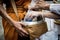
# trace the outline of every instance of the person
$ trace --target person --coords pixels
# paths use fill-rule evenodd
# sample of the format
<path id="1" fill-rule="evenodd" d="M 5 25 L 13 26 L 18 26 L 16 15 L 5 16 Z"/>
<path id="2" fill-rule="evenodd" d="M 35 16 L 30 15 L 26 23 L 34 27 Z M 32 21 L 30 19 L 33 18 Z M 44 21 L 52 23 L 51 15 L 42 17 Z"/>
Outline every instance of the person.
<path id="1" fill-rule="evenodd" d="M 49 4 L 43 1 L 38 3 L 34 6 L 33 7 L 29 7 L 29 10 L 33 10 L 34 11 L 36 9 L 42 8 L 41 9 L 50 11 L 50 13 L 43 13 L 45 14 L 41 13 L 39 14 L 42 15 L 45 17 L 56 19 L 60 19 L 60 7 L 59 9 L 60 5 L 60 4 Z M 32 15 L 33 15 L 33 14 L 32 13 Z"/>
<path id="2" fill-rule="evenodd" d="M 32 0 L 31 4 L 29 5 L 29 11 L 32 14 L 30 16 L 28 16 L 29 18 L 32 17 L 33 18 L 34 16 L 39 16 L 40 15 L 40 16 L 43 16 L 45 18 L 47 17 L 47 18 L 51 18 L 51 19 L 60 19 L 60 8 L 59 7 L 60 7 L 60 4 L 48 4 L 48 3 L 46 3 L 45 1 L 42 1 L 40 0 L 41 2 L 38 1 L 37 3 L 36 2 L 37 0 Z M 58 36 L 58 35 L 56 35 L 56 29 L 54 28 L 51 32 L 53 33 L 47 32 L 46 35 L 41 36 L 42 39 L 41 40 L 58 40 L 58 38 L 56 37 L 55 36 Z M 35 13 L 35 12 L 39 12 L 39 9 L 51 11 L 50 12 L 45 12 L 45 11 L 43 11 L 38 14 L 38 13 Z M 52 35 L 51 36 L 49 34 L 54 34 L 54 36 Z M 52 32 L 53 30 L 54 32 Z M 47 36 L 49 36 L 48 38 Z M 53 37 L 55 37 L 54 39 Z M 46 39 L 43 39 L 46 38 Z M 34 5 L 33 4 L 34 4 Z M 38 9 L 38 10 L 37 9 Z M 35 14 L 34 13 L 35 13 Z M 35 14 L 36 14 L 36 15 Z M 51 22 L 51 21 L 50 22 Z M 55 30 L 54 29 L 55 29 Z M 39 40 L 39 39 L 38 40 Z"/>
<path id="3" fill-rule="evenodd" d="M 3 27 L 4 27 L 4 37 L 5 37 L 5 40 L 29 40 L 29 39 L 26 39 L 28 35 L 28 33 L 22 28 L 22 24 L 18 22 L 18 19 L 14 13 L 13 8 L 12 9 L 11 0 L 0 0 L 0 15 L 3 19 L 2 20 L 3 22 L 2 23 L 3 23 Z M 26 13 L 26 10 L 27 8 L 26 8 L 26 4 L 28 5 L 30 1 L 27 1 L 27 0 L 18 0 L 19 1 L 15 0 L 15 2 L 17 6 L 17 8 L 21 8 L 21 6 L 22 6 L 22 11 L 23 13 Z M 20 13 L 21 9 L 19 9 L 20 10 L 19 12 L 20 12 L 19 14 L 20 14 L 19 17 L 20 19 L 22 19 L 24 15 L 23 14 L 21 14 L 21 12 Z M 3 7 L 3 3 L 6 4 L 6 9 Z M 25 5 L 25 8 L 23 7 L 23 5 Z M 28 4 L 26 3 L 26 1 L 28 2 Z M 20 2 L 23 2 L 23 3 L 20 3 Z M 24 10 L 24 9 L 26 9 Z M 12 13 L 10 14 L 10 13 Z M 13 15 L 11 16 L 11 15 Z M 5 25 L 5 24 L 7 24 Z M 21 4 L 22 4 L 22 5 Z M 20 5 L 21 5 L 21 6 Z M 11 8 L 11 9 L 10 8 Z M 10 11 L 9 11 L 10 10 Z M 12 11 L 11 10 L 12 10 Z M 9 12 L 8 12 L 9 11 Z M 6 22 L 7 21 L 7 22 Z M 19 37 L 18 37 L 19 36 Z"/>

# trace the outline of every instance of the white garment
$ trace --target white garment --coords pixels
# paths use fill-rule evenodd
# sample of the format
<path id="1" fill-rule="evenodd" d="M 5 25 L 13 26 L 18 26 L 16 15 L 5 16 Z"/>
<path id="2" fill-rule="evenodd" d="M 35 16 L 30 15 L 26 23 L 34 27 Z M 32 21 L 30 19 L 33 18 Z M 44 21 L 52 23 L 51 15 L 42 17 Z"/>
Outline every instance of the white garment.
<path id="1" fill-rule="evenodd" d="M 60 4 L 50 4 L 50 11 L 55 13 L 59 15 L 60 15 Z"/>
<path id="2" fill-rule="evenodd" d="M 46 19 L 48 30 L 48 32 L 44 34 L 39 38 L 42 40 L 58 40 L 58 30 L 56 25 L 55 27 L 54 20 L 52 19 L 46 18 L 45 21 Z"/>
<path id="3" fill-rule="evenodd" d="M 57 31 L 58 31 L 57 28 L 54 26 L 54 21 L 53 20 L 47 19 L 46 23 L 47 22 L 47 26 L 48 26 L 48 32 L 42 35 L 40 38 L 40 40 L 58 40 L 58 32 Z M 56 8 L 56 6 L 54 7 L 52 4 L 50 5 L 50 11 L 52 12 L 52 11 L 56 13 L 57 12 L 57 14 L 59 14 L 59 11 L 60 9 Z M 29 9 L 33 7 L 37 4 L 32 0 L 31 4 L 29 5 Z M 52 10 L 55 10 L 55 8 L 56 8 L 56 12 Z M 39 40 L 37 37 L 36 40 Z M 49 23 L 49 22 L 51 22 Z M 50 27 L 52 27 L 50 28 Z M 56 5 L 56 4 L 55 4 Z M 60 4 L 59 5 L 60 5 Z M 60 6 L 59 6 L 60 7 Z M 58 11 L 57 10 L 58 10 Z M 51 25 L 50 25 L 51 24 Z M 49 25 L 50 25 L 50 26 Z"/>

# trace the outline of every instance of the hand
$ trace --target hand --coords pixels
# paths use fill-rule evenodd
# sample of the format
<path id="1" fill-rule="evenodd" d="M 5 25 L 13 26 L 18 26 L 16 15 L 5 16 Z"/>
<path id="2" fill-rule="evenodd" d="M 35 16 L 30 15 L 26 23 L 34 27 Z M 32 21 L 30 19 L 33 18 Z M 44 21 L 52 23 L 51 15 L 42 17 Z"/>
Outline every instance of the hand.
<path id="1" fill-rule="evenodd" d="M 30 8 L 31 10 L 36 9 L 49 9 L 50 5 L 46 2 L 45 1 L 41 1 L 37 3 L 36 4 L 35 6 Z"/>
<path id="2" fill-rule="evenodd" d="M 14 20 L 13 24 L 18 32 L 19 32 L 19 34 L 21 37 L 26 36 L 27 38 L 28 34 L 22 27 L 23 24 L 19 22 L 15 22 Z"/>
<path id="3" fill-rule="evenodd" d="M 39 18 L 39 21 L 42 17 L 42 12 L 38 11 L 29 11 L 31 12 L 27 14 L 29 15 L 26 15 L 25 21 L 30 21 L 28 22 L 33 21 L 37 21 Z"/>

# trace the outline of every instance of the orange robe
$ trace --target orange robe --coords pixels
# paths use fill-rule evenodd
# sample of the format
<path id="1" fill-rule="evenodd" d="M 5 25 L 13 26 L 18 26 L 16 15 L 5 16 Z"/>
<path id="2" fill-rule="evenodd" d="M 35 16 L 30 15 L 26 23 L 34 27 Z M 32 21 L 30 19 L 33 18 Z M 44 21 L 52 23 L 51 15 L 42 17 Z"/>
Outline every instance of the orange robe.
<path id="1" fill-rule="evenodd" d="M 4 28 L 4 32 L 5 40 L 17 40 L 18 38 L 18 33 L 15 29 L 14 26 L 10 25 L 5 19 L 2 19 L 3 26 Z M 30 1 L 26 0 L 25 1 L 22 5 L 24 6 L 18 6 L 17 8 L 18 14 L 18 18 L 17 18 L 15 13 L 14 12 L 12 7 L 8 8 L 7 7 L 7 12 L 10 17 L 14 20 L 16 21 L 20 20 L 25 16 L 26 12 L 27 11 L 20 7 L 22 7 L 27 8 L 27 4 L 29 4 L 29 2 Z M 23 1 L 24 0 L 22 0 L 22 1 Z M 17 4 L 18 4 L 18 3 L 17 2 Z"/>

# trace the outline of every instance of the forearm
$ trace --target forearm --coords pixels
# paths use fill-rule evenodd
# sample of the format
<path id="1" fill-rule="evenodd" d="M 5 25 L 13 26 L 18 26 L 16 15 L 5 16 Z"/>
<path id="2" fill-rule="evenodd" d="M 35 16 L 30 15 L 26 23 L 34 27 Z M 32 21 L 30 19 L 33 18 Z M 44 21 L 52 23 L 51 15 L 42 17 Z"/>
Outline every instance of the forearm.
<path id="1" fill-rule="evenodd" d="M 13 23 L 14 20 L 8 15 L 6 11 L 3 7 L 3 6 L 0 5 L 0 13 L 1 11 L 0 15 L 10 23 Z"/>
<path id="2" fill-rule="evenodd" d="M 48 8 L 50 12 L 46 14 L 44 14 L 46 18 L 47 17 L 52 18 L 56 18 L 60 19 L 60 4 L 50 4 L 50 6 L 48 6 Z"/>
<path id="3" fill-rule="evenodd" d="M 39 14 L 44 16 L 43 17 L 54 19 L 60 19 L 60 16 L 57 15 L 51 12 L 43 12 Z"/>

